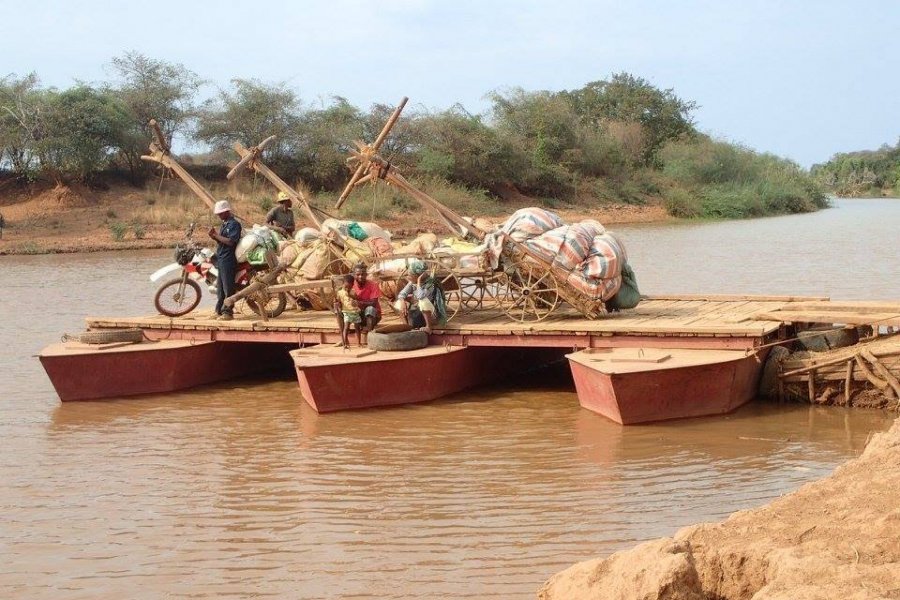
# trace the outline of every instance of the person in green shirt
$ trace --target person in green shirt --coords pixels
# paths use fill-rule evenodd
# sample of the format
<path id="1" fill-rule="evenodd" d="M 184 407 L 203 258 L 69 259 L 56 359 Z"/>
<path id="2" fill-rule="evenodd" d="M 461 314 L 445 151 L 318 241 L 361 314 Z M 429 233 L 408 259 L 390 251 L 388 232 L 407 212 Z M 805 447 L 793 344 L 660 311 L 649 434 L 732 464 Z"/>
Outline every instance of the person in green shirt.
<path id="1" fill-rule="evenodd" d="M 295 221 L 294 214 L 292 210 L 292 200 L 285 192 L 279 192 L 277 197 L 278 201 L 278 205 L 272 208 L 266 215 L 266 224 L 271 228 L 289 237 L 293 237 L 295 229 Z"/>

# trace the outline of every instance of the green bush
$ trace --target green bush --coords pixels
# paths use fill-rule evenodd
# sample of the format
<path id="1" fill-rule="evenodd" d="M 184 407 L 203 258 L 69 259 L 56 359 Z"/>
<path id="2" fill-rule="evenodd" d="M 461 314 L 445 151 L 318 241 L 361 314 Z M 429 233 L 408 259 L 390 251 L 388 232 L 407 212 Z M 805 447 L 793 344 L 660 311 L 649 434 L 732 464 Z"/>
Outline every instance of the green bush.
<path id="1" fill-rule="evenodd" d="M 664 200 L 667 213 L 672 216 L 679 218 L 695 218 L 703 215 L 703 208 L 699 199 L 683 189 L 679 188 L 675 188 L 667 193 Z"/>
<path id="2" fill-rule="evenodd" d="M 275 205 L 273 198 L 267 195 L 264 195 L 257 200 L 258 205 L 262 211 L 267 213 Z"/>
<path id="3" fill-rule="evenodd" d="M 141 223 L 136 220 L 132 225 L 132 229 L 136 240 L 143 240 L 146 236 L 146 230 L 145 226 Z"/>
<path id="4" fill-rule="evenodd" d="M 111 233 L 113 240 L 118 242 L 123 241 L 126 234 L 128 230 L 128 224 L 121 222 L 115 222 L 108 225 Z"/>

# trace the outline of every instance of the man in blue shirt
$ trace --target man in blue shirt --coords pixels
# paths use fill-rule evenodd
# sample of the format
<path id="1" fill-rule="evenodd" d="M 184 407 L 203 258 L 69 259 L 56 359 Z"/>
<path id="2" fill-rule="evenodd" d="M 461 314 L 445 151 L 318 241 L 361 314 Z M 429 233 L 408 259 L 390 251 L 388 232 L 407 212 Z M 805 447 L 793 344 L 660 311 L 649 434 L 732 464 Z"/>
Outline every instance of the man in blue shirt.
<path id="1" fill-rule="evenodd" d="M 241 226 L 232 214 L 230 204 L 226 201 L 217 201 L 214 207 L 214 212 L 223 222 L 217 234 L 214 227 L 208 230 L 209 237 L 217 242 L 216 256 L 218 273 L 217 284 L 217 302 L 215 307 L 216 319 L 221 320 L 233 320 L 233 308 L 225 307 L 224 300 L 235 293 L 235 279 L 237 270 L 236 247 L 241 237 Z"/>

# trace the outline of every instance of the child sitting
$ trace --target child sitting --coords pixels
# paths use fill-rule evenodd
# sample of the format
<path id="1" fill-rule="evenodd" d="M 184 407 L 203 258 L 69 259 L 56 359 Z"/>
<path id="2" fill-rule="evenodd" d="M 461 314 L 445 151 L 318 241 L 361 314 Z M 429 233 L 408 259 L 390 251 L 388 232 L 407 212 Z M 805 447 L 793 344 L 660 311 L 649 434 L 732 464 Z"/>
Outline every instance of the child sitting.
<path id="1" fill-rule="evenodd" d="M 336 308 L 340 309 L 343 324 L 341 333 L 343 348 L 349 348 L 349 330 L 351 324 L 356 324 L 355 330 L 357 345 L 361 345 L 361 316 L 359 306 L 351 291 L 354 283 L 354 279 L 353 275 L 348 274 L 343 277 L 341 288 L 337 292 Z"/>

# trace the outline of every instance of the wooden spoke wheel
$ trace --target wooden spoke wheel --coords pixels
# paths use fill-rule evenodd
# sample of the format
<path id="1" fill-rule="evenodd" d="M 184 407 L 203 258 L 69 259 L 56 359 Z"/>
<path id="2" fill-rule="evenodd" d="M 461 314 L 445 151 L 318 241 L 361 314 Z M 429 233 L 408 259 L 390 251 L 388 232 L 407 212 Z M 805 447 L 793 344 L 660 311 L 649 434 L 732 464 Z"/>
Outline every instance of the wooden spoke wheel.
<path id="1" fill-rule="evenodd" d="M 479 309 L 503 307 L 508 291 L 508 278 L 504 272 L 498 272 L 476 277 L 472 276 L 460 277 L 460 296 L 463 311 L 470 311 Z"/>
<path id="2" fill-rule="evenodd" d="M 460 310 L 462 306 L 462 292 L 459 279 L 451 272 L 444 275 L 437 274 L 445 300 L 447 322 L 454 318 Z"/>
<path id="3" fill-rule="evenodd" d="M 334 276 L 350 274 L 351 272 L 351 264 L 346 258 L 337 258 L 330 261 L 323 270 L 323 278 L 330 278 Z"/>
<path id="4" fill-rule="evenodd" d="M 504 308 L 511 319 L 521 322 L 535 322 L 543 320 L 553 312 L 560 302 L 557 282 L 548 268 L 525 262 L 511 264 L 506 270 L 508 277 L 508 296 L 504 304 Z"/>

